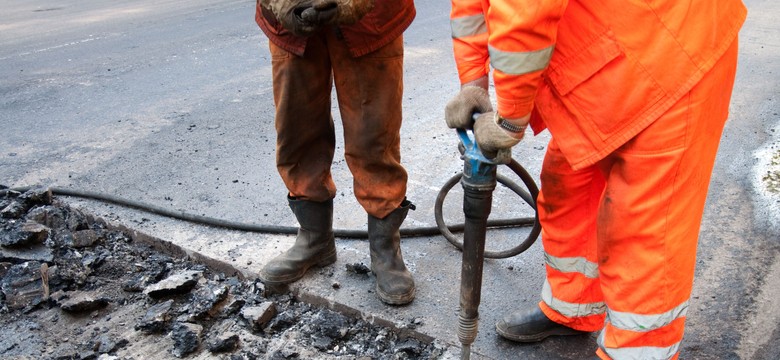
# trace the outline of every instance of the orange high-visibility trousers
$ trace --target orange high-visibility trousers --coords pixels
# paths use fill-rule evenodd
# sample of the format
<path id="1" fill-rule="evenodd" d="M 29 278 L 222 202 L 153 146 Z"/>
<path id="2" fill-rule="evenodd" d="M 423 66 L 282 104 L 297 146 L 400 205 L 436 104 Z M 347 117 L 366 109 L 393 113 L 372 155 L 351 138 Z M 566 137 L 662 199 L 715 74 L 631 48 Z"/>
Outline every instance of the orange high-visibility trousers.
<path id="1" fill-rule="evenodd" d="M 731 48 L 691 91 L 664 114 L 636 136 L 594 165 L 578 170 L 572 169 L 560 150 L 554 132 L 546 154 L 541 175 L 541 190 L 538 203 L 547 273 L 540 304 L 542 311 L 552 320 L 580 330 L 600 331 L 597 354 L 603 359 L 674 359 L 678 357 L 693 280 L 698 235 L 713 164 L 726 119 L 736 69 L 737 45 L 735 41 Z"/>

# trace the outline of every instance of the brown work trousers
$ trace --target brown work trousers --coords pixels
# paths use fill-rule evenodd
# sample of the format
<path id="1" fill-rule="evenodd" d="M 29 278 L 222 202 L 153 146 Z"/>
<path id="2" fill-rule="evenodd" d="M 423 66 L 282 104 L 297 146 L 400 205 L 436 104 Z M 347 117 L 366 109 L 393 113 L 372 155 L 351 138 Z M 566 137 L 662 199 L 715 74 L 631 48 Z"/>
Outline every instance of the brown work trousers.
<path id="1" fill-rule="evenodd" d="M 339 37 L 335 28 L 326 28 L 309 38 L 304 55 L 299 57 L 271 43 L 274 99 L 276 108 L 275 126 L 277 133 L 277 168 L 291 196 L 310 201 L 325 201 L 335 197 L 336 187 L 331 175 L 335 144 L 334 122 L 331 113 L 331 93 L 334 82 L 343 125 L 346 161 L 353 176 L 354 195 L 369 215 L 382 218 L 397 208 L 405 198 L 407 179 L 407 173 L 400 163 L 400 129 L 402 121 L 403 63 L 403 40 L 401 36 L 385 46 L 371 53 L 355 58 L 350 55 L 345 41 Z"/>

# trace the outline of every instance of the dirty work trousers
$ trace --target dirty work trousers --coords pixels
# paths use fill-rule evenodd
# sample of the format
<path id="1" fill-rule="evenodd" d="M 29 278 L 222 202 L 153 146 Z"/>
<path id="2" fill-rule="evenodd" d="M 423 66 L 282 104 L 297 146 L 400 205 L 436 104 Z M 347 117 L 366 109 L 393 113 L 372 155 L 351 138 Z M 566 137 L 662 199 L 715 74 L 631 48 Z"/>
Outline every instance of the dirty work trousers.
<path id="1" fill-rule="evenodd" d="M 327 28 L 309 38 L 304 55 L 299 57 L 271 43 L 274 99 L 276 107 L 275 127 L 277 132 L 277 145 L 276 154 L 277 168 L 291 196 L 310 201 L 324 201 L 335 197 L 336 189 L 331 173 L 335 144 L 334 122 L 331 113 L 331 93 L 334 82 L 343 126 L 346 162 L 353 176 L 354 195 L 367 213 L 382 219 L 401 204 L 406 194 L 407 173 L 400 163 L 400 130 L 402 118 L 402 104 L 403 40 L 400 36 L 389 44 L 369 54 L 355 58 L 350 55 L 343 39 L 338 38 L 335 29 Z"/>
<path id="2" fill-rule="evenodd" d="M 731 48 L 691 91 L 680 99 L 672 108 L 642 132 L 596 164 L 580 170 L 573 170 L 561 153 L 553 133 L 543 164 L 538 208 L 541 224 L 547 276 L 542 292 L 541 310 L 552 320 L 580 330 L 600 331 L 597 354 L 603 359 L 674 359 L 678 357 L 692 286 L 699 229 L 714 161 L 726 119 L 736 67 L 737 48 L 736 42 Z"/>

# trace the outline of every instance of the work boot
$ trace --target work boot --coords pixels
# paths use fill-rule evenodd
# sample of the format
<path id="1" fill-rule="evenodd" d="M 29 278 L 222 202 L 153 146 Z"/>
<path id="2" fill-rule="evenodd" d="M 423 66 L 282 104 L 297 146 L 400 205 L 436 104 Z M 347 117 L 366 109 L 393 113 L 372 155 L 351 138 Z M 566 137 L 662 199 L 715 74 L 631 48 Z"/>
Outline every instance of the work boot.
<path id="1" fill-rule="evenodd" d="M 503 337 L 509 340 L 519 342 L 538 342 L 550 336 L 563 335 L 573 335 L 584 334 L 588 332 L 576 330 L 550 320 L 541 310 L 537 305 L 532 308 L 516 311 L 506 316 L 496 324 L 496 331 Z"/>
<path id="2" fill-rule="evenodd" d="M 403 305 L 411 302 L 415 296 L 415 285 L 411 274 L 406 267 L 400 250 L 400 227 L 408 213 L 409 209 L 415 208 L 411 202 L 404 200 L 401 206 L 382 219 L 368 215 L 368 233 L 370 246 L 371 268 L 376 277 L 376 291 L 381 301 L 393 305 Z"/>
<path id="3" fill-rule="evenodd" d="M 289 205 L 300 225 L 294 245 L 285 252 L 268 262 L 261 271 L 260 276 L 264 283 L 271 285 L 279 285 L 291 283 L 301 279 L 311 266 L 325 266 L 333 263 L 337 260 L 334 235 L 332 227 L 333 213 L 333 199 L 322 202 L 318 202 L 294 199 L 288 196 Z"/>

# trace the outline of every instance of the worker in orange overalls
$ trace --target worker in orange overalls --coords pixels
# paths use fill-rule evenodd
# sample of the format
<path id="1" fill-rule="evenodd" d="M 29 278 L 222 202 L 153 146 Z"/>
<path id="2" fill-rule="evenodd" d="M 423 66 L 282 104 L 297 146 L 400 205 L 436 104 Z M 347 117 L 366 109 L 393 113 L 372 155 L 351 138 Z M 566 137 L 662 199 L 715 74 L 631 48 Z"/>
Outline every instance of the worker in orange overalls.
<path id="1" fill-rule="evenodd" d="M 272 63 L 274 102 L 276 107 L 275 124 L 277 135 L 276 158 L 277 168 L 288 190 L 288 203 L 300 225 L 294 246 L 265 264 L 260 273 L 261 280 L 270 285 L 287 284 L 301 279 L 311 267 L 328 265 L 337 261 L 333 229 L 333 199 L 337 191 L 330 172 L 335 148 L 334 123 L 331 114 L 331 94 L 334 82 L 344 130 L 345 159 L 352 173 L 355 197 L 367 213 L 371 267 L 376 276 L 376 290 L 380 300 L 388 304 L 399 305 L 411 302 L 415 296 L 415 284 L 411 273 L 406 267 L 401 253 L 399 228 L 413 205 L 406 198 L 407 173 L 400 163 L 400 130 L 402 119 L 403 63 L 403 32 L 410 25 L 416 14 L 413 0 L 257 0 L 256 22 L 268 37 Z"/>
<path id="2" fill-rule="evenodd" d="M 471 112 L 482 113 L 473 125 L 477 144 L 486 156 L 519 143 L 529 123 L 536 134 L 547 127 L 552 135 L 542 167 L 541 190 L 537 200 L 547 274 L 538 306 L 508 314 L 495 327 L 504 338 L 521 342 L 537 342 L 549 336 L 599 331 L 597 355 L 603 359 L 674 359 L 678 357 L 693 280 L 698 233 L 713 164 L 728 111 L 737 62 L 737 36 L 747 12 L 740 0 L 566 1 L 452 0 L 451 25 L 461 90 L 445 108 L 446 123 L 453 128 L 471 128 Z M 493 111 L 488 90 L 490 65 L 493 69 L 497 108 Z"/>

